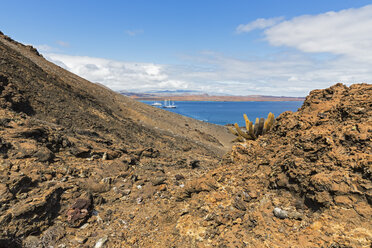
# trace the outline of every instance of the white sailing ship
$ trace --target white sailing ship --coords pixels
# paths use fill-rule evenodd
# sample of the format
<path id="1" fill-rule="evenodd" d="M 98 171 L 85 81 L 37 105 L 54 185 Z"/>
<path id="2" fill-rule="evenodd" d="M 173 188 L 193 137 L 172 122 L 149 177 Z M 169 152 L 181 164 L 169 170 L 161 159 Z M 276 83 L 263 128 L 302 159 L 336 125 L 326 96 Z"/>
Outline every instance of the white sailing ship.
<path id="1" fill-rule="evenodd" d="M 173 101 L 169 100 L 164 100 L 164 103 L 163 108 L 176 108 L 177 107 L 174 103 Z"/>

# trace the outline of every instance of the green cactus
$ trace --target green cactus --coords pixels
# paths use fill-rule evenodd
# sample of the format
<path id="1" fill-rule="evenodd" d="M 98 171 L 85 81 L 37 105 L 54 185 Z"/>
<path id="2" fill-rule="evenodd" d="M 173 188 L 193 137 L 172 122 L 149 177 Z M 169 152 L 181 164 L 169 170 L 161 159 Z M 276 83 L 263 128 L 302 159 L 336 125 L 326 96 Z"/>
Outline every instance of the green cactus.
<path id="1" fill-rule="evenodd" d="M 234 126 L 235 127 L 238 134 L 240 136 L 246 139 L 249 139 L 250 137 L 246 132 L 242 131 L 237 123 L 235 123 Z"/>
<path id="2" fill-rule="evenodd" d="M 250 137 L 250 139 L 256 139 L 256 137 L 254 133 L 253 123 L 249 120 L 246 114 L 243 115 L 245 120 L 247 133 Z"/>
<path id="3" fill-rule="evenodd" d="M 235 134 L 233 135 L 239 136 L 233 141 L 236 142 L 243 142 L 246 140 L 253 140 L 257 139 L 257 137 L 266 133 L 271 129 L 274 123 L 275 119 L 274 115 L 270 112 L 266 120 L 263 118 L 256 118 L 255 124 L 249 120 L 246 114 L 242 115 L 244 116 L 246 126 L 246 130 L 242 130 L 237 123 L 234 124 L 235 130 L 232 126 L 228 127 L 231 133 Z"/>
<path id="4" fill-rule="evenodd" d="M 256 137 L 257 137 L 263 134 L 263 130 L 265 119 L 263 118 L 256 118 L 256 121 L 254 127 L 254 133 Z"/>
<path id="5" fill-rule="evenodd" d="M 265 133 L 270 130 L 274 123 L 274 114 L 271 113 L 271 111 L 268 115 L 268 117 L 264 124 L 263 131 Z"/>
<path id="6" fill-rule="evenodd" d="M 233 134 L 237 136 L 239 136 L 238 132 L 232 127 L 230 126 L 228 126 L 229 131 Z"/>

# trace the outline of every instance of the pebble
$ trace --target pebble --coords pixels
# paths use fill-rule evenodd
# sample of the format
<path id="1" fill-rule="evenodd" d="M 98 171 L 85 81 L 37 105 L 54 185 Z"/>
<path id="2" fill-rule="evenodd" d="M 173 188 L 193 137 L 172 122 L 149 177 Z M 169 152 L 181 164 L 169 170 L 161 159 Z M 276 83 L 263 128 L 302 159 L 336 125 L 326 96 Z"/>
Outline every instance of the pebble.
<path id="1" fill-rule="evenodd" d="M 120 193 L 120 191 L 117 187 L 113 187 L 112 190 L 116 193 Z"/>
<path id="2" fill-rule="evenodd" d="M 288 218 L 288 212 L 285 210 L 280 209 L 282 208 L 275 207 L 273 211 L 274 216 L 278 218 L 283 219 Z"/>
<path id="3" fill-rule="evenodd" d="M 44 175 L 45 177 L 48 181 L 52 179 L 54 177 L 50 174 L 46 174 Z"/>
<path id="4" fill-rule="evenodd" d="M 103 161 L 107 160 L 107 152 L 104 152 L 103 157 L 102 155 L 102 159 Z"/>
<path id="5" fill-rule="evenodd" d="M 166 178 L 164 177 L 157 177 L 153 179 L 151 179 L 151 181 L 153 186 L 155 186 L 163 184 L 166 180 Z"/>
<path id="6" fill-rule="evenodd" d="M 245 191 L 243 191 L 242 194 L 243 197 L 242 197 L 245 202 L 248 202 L 252 200 L 252 197 Z"/>
<path id="7" fill-rule="evenodd" d="M 27 193 L 20 193 L 22 194 L 18 194 L 17 197 L 16 195 L 17 199 L 22 200 L 20 199 L 25 199 L 29 196 L 28 195 Z"/>
<path id="8" fill-rule="evenodd" d="M 258 197 L 258 192 L 256 191 L 251 191 L 248 193 L 250 197 L 254 199 Z"/>
<path id="9" fill-rule="evenodd" d="M 300 214 L 302 213 L 295 211 L 290 212 L 288 213 L 288 217 L 292 219 L 301 220 L 303 219 L 303 214 Z"/>
<path id="10" fill-rule="evenodd" d="M 163 184 L 159 186 L 159 191 L 166 191 L 167 188 L 165 184 Z"/>
<path id="11" fill-rule="evenodd" d="M 122 194 L 124 195 L 128 195 L 132 192 L 131 191 L 130 189 L 127 189 L 123 190 Z"/>
<path id="12" fill-rule="evenodd" d="M 105 236 L 101 238 L 100 238 L 96 243 L 94 247 L 95 248 L 99 248 L 103 247 L 103 245 L 107 242 L 108 238 L 109 237 Z"/>
<path id="13" fill-rule="evenodd" d="M 242 200 L 238 197 L 236 197 L 233 203 L 233 206 L 237 209 L 242 211 L 246 211 L 246 209 L 245 205 Z"/>
<path id="14" fill-rule="evenodd" d="M 175 178 L 178 182 L 178 180 L 182 180 L 185 179 L 183 175 L 177 174 L 176 176 L 175 174 Z"/>
<path id="15" fill-rule="evenodd" d="M 78 176 L 81 178 L 86 178 L 88 176 L 84 174 L 86 173 L 80 173 Z"/>
<path id="16" fill-rule="evenodd" d="M 124 225 L 128 225 L 127 221 L 121 219 L 117 220 L 122 224 Z"/>
<path id="17" fill-rule="evenodd" d="M 80 244 L 84 244 L 87 240 L 87 238 L 85 237 L 75 237 L 75 241 Z"/>
<path id="18" fill-rule="evenodd" d="M 112 178 L 108 177 L 104 178 L 100 181 L 106 184 L 111 184 L 112 182 Z"/>
<path id="19" fill-rule="evenodd" d="M 86 229 L 84 228 L 88 227 L 89 223 L 86 223 L 79 228 L 81 229 Z"/>
<path id="20" fill-rule="evenodd" d="M 98 214 L 97 216 L 97 220 L 96 218 L 97 223 L 102 223 L 103 221 L 103 220 Z"/>

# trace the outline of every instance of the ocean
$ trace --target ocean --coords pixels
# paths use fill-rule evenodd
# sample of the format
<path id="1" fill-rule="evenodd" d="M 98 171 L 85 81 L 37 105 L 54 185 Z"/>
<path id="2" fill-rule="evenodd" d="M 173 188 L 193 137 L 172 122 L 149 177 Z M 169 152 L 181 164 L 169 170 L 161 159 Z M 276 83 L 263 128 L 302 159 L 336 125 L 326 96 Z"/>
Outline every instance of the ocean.
<path id="1" fill-rule="evenodd" d="M 171 109 L 163 109 L 206 122 L 222 125 L 237 123 L 240 125 L 245 125 L 243 114 L 245 113 L 251 121 L 255 122 L 256 117 L 260 118 L 262 117 L 266 118 L 269 112 L 272 112 L 276 117 L 283 112 L 288 111 L 297 111 L 297 109 L 301 107 L 303 101 L 264 102 L 257 102 L 253 101 L 247 102 L 233 102 L 199 101 L 174 101 L 177 108 Z M 153 101 L 140 101 L 150 105 L 153 103 Z"/>

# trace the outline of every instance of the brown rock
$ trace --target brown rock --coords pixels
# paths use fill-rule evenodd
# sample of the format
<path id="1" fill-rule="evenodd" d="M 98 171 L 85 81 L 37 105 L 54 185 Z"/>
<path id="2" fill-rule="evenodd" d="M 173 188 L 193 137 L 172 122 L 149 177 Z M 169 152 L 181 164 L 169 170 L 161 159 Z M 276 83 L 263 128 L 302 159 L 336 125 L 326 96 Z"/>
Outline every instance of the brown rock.
<path id="1" fill-rule="evenodd" d="M 46 147 L 42 147 L 38 149 L 38 151 L 34 154 L 32 155 L 35 157 L 41 162 L 49 162 L 53 160 L 55 156 L 54 153 L 47 148 Z"/>
<path id="2" fill-rule="evenodd" d="M 240 198 L 236 197 L 234 201 L 233 206 L 237 209 L 242 211 L 246 211 L 246 208 L 244 203 Z"/>
<path id="3" fill-rule="evenodd" d="M 177 181 L 185 179 L 183 175 L 178 174 L 174 176 L 176 177 L 175 178 Z"/>
<path id="4" fill-rule="evenodd" d="M 107 151 L 107 158 L 108 160 L 112 160 L 120 157 L 121 156 L 121 152 L 119 151 Z"/>
<path id="5" fill-rule="evenodd" d="M 166 191 L 167 190 L 167 186 L 165 184 L 161 184 L 158 188 L 159 191 Z"/>
<path id="6" fill-rule="evenodd" d="M 57 185 L 48 189 L 41 195 L 34 195 L 33 200 L 27 199 L 23 200 L 12 206 L 5 214 L 1 213 L 3 217 L 7 216 L 7 218 L 3 218 L 1 222 L 2 226 L 7 230 L 7 235 L 26 235 L 31 233 L 40 231 L 42 227 L 48 226 L 51 222 L 57 215 L 59 207 L 59 203 L 60 197 L 63 191 L 63 188 Z"/>
<path id="7" fill-rule="evenodd" d="M 66 214 L 68 223 L 73 227 L 77 227 L 82 225 L 87 219 L 88 218 L 91 205 L 91 199 L 87 198 L 78 198 L 72 206 L 68 209 Z"/>
<path id="8" fill-rule="evenodd" d="M 2 205 L 8 202 L 12 199 L 13 196 L 8 189 L 9 188 L 5 185 L 7 184 L 0 184 L 0 210 L 2 206 Z"/>
<path id="9" fill-rule="evenodd" d="M 155 186 L 160 185 L 165 183 L 166 179 L 165 177 L 154 177 L 156 178 L 152 178 L 151 181 L 153 186 Z"/>

